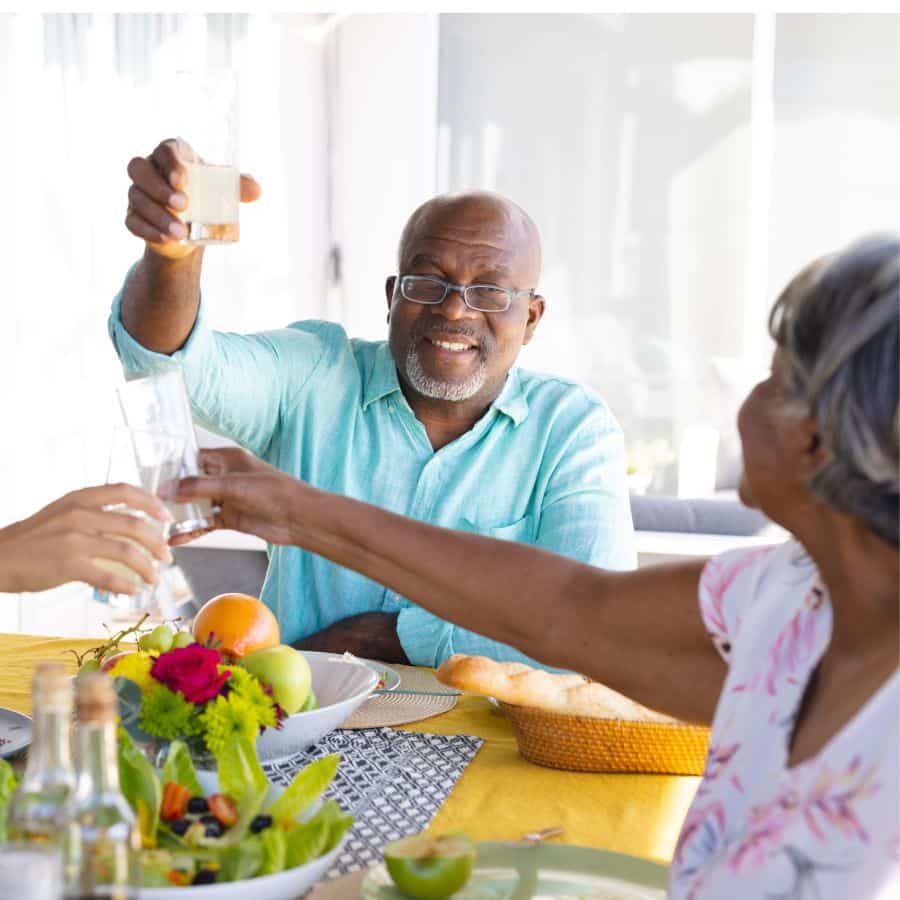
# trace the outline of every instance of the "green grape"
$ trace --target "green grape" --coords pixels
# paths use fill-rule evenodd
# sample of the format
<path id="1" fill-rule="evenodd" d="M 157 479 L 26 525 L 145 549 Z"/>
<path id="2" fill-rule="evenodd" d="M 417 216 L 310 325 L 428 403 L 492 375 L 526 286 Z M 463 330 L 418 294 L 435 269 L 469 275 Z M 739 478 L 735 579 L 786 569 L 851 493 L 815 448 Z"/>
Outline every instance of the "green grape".
<path id="1" fill-rule="evenodd" d="M 100 663 L 96 658 L 91 658 L 84 661 L 79 668 L 79 674 L 100 671 Z"/>
<path id="2" fill-rule="evenodd" d="M 195 643 L 193 636 L 189 631 L 180 631 L 175 634 L 172 644 L 173 648 L 182 648 Z"/>
<path id="3" fill-rule="evenodd" d="M 154 652 L 164 653 L 168 651 L 172 648 L 174 636 L 171 628 L 167 625 L 163 624 L 156 627 L 148 634 L 141 635 L 138 644 L 140 649 L 146 652 Z"/>

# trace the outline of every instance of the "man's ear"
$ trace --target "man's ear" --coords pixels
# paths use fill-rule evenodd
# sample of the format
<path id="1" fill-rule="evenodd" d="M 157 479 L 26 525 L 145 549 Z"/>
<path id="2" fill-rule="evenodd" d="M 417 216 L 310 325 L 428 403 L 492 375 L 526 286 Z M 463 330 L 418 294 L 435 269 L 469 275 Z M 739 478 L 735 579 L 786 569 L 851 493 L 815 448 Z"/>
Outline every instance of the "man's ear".
<path id="1" fill-rule="evenodd" d="M 392 275 L 387 277 L 385 284 L 385 288 L 388 310 L 387 321 L 390 322 L 390 314 L 394 293 L 396 282 L 396 276 Z"/>
<path id="2" fill-rule="evenodd" d="M 534 332 L 544 313 L 545 305 L 545 301 L 542 295 L 536 295 L 529 301 L 528 313 L 528 317 L 522 343 L 523 346 L 528 344 L 532 339 Z"/>

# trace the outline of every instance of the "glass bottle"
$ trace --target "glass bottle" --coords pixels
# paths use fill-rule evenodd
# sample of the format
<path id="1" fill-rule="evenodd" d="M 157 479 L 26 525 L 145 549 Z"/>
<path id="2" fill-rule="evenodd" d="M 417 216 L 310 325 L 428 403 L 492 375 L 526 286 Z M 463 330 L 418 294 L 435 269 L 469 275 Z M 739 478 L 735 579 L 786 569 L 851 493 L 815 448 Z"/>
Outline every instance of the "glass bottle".
<path id="1" fill-rule="evenodd" d="M 140 883 L 140 834 L 133 814 L 119 787 L 116 732 L 117 728 L 118 702 L 112 678 L 101 673 L 86 673 L 78 677 L 76 685 L 76 703 L 78 723 L 76 733 L 77 782 L 74 797 L 74 830 L 70 859 L 71 865 L 79 870 L 76 879 L 68 885 L 67 897 L 83 900 L 130 900 L 137 897 Z"/>
<path id="2" fill-rule="evenodd" d="M 43 849 L 56 857 L 54 864 L 59 870 L 73 833 L 73 799 L 76 778 L 71 759 L 72 681 L 62 663 L 48 661 L 37 664 L 32 681 L 33 740 L 29 749 L 25 772 L 18 788 L 11 798 L 8 813 L 8 831 L 10 845 L 30 852 Z"/>

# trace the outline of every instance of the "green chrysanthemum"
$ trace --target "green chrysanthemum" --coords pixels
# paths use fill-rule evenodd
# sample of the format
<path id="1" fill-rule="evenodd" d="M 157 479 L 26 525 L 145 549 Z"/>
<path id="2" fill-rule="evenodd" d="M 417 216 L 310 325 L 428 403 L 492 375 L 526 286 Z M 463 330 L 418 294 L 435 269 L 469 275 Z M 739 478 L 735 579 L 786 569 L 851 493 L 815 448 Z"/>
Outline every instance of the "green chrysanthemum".
<path id="1" fill-rule="evenodd" d="M 226 748 L 236 743 L 248 742 L 253 747 L 258 730 L 259 722 L 255 710 L 248 701 L 232 690 L 227 697 L 219 696 L 213 701 L 209 702 L 198 720 L 201 726 L 206 744 L 210 752 L 217 757 L 224 753 Z"/>
<path id="2" fill-rule="evenodd" d="M 230 678 L 227 683 L 231 690 L 250 705 L 260 725 L 274 728 L 277 723 L 277 717 L 275 703 L 271 696 L 267 694 L 256 677 L 247 671 L 237 666 L 232 668 Z"/>
<path id="3" fill-rule="evenodd" d="M 198 733 L 198 721 L 195 715 L 196 707 L 179 694 L 162 685 L 160 685 L 143 694 L 139 725 L 144 731 L 155 736 L 169 740 Z"/>

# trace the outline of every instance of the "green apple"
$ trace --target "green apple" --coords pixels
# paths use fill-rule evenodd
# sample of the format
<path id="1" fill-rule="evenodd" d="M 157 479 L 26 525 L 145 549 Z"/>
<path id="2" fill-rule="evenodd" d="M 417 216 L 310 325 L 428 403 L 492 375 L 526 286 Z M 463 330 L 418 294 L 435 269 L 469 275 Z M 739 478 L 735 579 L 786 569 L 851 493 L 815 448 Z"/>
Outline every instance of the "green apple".
<path id="1" fill-rule="evenodd" d="M 435 838 L 421 834 L 392 842 L 386 845 L 383 852 L 387 869 L 396 886 L 405 894 L 417 900 L 444 900 L 460 890 L 470 879 L 476 856 L 476 848 L 470 839 L 464 835 L 447 835 Z"/>
<path id="2" fill-rule="evenodd" d="M 311 690 L 311 670 L 302 652 L 283 644 L 254 651 L 241 659 L 239 664 L 272 688 L 272 696 L 288 715 L 296 713 L 304 706 Z"/>

